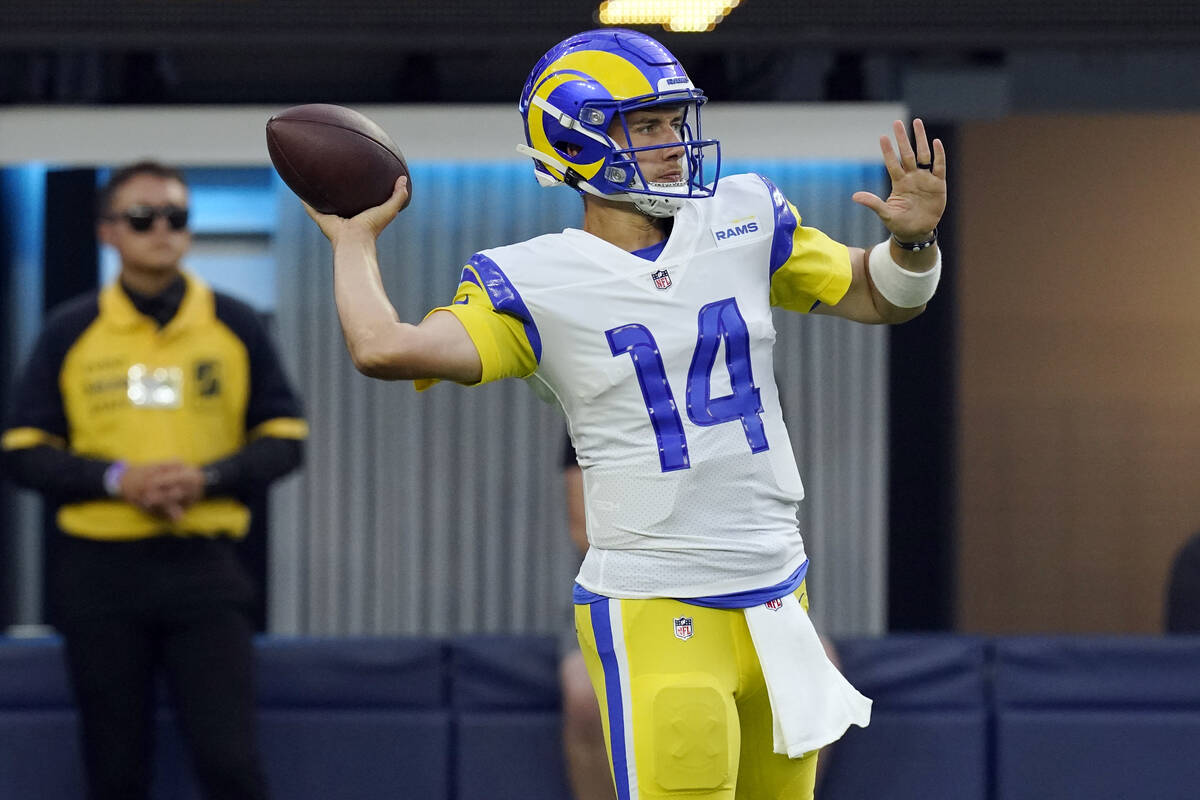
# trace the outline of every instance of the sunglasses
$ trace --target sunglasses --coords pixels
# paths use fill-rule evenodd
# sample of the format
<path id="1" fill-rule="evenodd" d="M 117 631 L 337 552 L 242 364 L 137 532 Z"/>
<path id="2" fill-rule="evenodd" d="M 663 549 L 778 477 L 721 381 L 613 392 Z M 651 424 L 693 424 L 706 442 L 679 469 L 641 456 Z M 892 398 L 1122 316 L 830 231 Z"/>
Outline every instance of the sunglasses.
<path id="1" fill-rule="evenodd" d="M 156 219 L 161 216 L 166 219 L 169 227 L 172 231 L 180 231 L 187 227 L 189 219 L 189 208 L 172 205 L 167 205 L 160 207 L 144 205 L 137 205 L 118 213 L 110 215 L 106 218 L 111 220 L 124 219 L 134 232 L 147 232 L 152 228 Z"/>

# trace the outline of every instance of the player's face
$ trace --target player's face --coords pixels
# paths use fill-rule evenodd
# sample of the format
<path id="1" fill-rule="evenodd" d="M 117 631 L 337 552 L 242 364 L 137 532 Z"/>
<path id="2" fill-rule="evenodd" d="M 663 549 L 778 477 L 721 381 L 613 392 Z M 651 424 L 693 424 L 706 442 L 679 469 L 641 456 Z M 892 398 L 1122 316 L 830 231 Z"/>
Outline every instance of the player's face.
<path id="1" fill-rule="evenodd" d="M 122 269 L 148 273 L 160 273 L 178 270 L 181 259 L 190 247 L 191 235 L 185 221 L 189 198 L 187 188 L 177 180 L 149 174 L 139 174 L 122 184 L 113 196 L 108 213 L 99 225 L 98 233 L 100 240 L 116 249 L 121 259 Z"/>
<path id="2" fill-rule="evenodd" d="M 663 106 L 629 112 L 624 115 L 629 134 L 628 141 L 619 117 L 613 123 L 608 134 L 625 147 L 680 144 L 685 111 L 682 106 Z M 637 152 L 636 156 L 644 178 L 651 183 L 675 183 L 683 180 L 682 160 L 684 149 L 681 143 L 678 147 L 665 147 Z"/>

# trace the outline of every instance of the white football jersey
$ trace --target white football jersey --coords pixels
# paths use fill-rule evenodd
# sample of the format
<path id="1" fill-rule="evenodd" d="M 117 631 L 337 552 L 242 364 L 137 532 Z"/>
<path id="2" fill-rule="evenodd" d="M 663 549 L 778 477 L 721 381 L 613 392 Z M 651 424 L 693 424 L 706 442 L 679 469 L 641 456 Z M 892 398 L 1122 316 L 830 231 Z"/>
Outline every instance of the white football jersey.
<path id="1" fill-rule="evenodd" d="M 800 302 L 806 311 L 818 299 L 836 303 L 850 280 L 845 248 L 809 228 L 803 246 L 812 252 L 798 254 L 795 210 L 772 185 L 756 174 L 724 177 L 714 198 L 688 202 L 677 215 L 662 252 L 653 263 L 575 228 L 477 254 L 469 265 L 495 308 L 520 317 L 538 368 L 527 378 L 553 394 L 563 408 L 583 474 L 590 546 L 577 580 L 586 590 L 612 597 L 701 597 L 762 588 L 784 580 L 806 560 L 795 512 L 804 492 L 782 416 L 773 370 L 772 274 L 783 264 L 806 258 L 815 266 L 799 281 L 812 294 Z"/>

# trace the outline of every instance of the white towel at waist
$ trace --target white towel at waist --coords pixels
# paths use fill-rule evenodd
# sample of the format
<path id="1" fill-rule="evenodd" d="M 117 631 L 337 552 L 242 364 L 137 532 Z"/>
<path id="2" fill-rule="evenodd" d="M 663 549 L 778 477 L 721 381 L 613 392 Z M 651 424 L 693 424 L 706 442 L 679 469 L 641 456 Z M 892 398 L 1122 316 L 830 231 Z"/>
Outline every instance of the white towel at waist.
<path id="1" fill-rule="evenodd" d="M 816 631 L 794 594 L 781 597 L 782 606 L 762 604 L 744 609 L 750 633 L 764 674 L 774 721 L 774 752 L 796 758 L 839 739 L 851 724 L 865 727 L 869 724 L 872 701 L 861 694 L 846 680 L 828 658 Z"/>

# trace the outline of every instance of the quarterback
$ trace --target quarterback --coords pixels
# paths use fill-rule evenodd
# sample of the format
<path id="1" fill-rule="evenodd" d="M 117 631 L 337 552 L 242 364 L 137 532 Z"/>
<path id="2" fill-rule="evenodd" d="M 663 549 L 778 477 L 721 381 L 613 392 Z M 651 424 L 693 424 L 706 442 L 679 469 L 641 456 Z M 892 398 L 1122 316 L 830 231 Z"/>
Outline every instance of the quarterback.
<path id="1" fill-rule="evenodd" d="M 870 705 L 829 662 L 808 618 L 804 578 L 808 563 L 795 515 L 803 490 L 772 376 L 773 306 L 867 323 L 900 323 L 919 315 L 934 293 L 941 267 L 936 229 L 946 204 L 946 156 L 940 140 L 929 141 L 920 119 L 879 138 L 892 189 L 886 200 L 862 191 L 851 198 L 877 214 L 892 235 L 865 249 L 846 246 L 801 223 L 799 212 L 766 175 L 719 175 L 720 142 L 702 137 L 700 119 L 705 97 L 662 44 L 636 31 L 609 29 L 578 34 L 551 48 L 533 68 L 519 100 L 527 141 L 517 149 L 531 158 L 540 184 L 574 188 L 583 198 L 583 226 L 484 251 L 468 258 L 454 302 L 432 311 L 418 325 L 399 321 L 380 279 L 375 240 L 408 198 L 406 179 L 401 177 L 390 200 L 349 220 L 308 211 L 333 244 L 335 299 L 349 352 L 358 370 L 375 378 L 415 380 L 419 389 L 441 379 L 471 385 L 516 376 L 561 404 L 583 474 L 589 550 L 575 582 L 576 626 L 601 713 L 618 798 L 811 798 L 817 750 L 870 719 Z"/>

